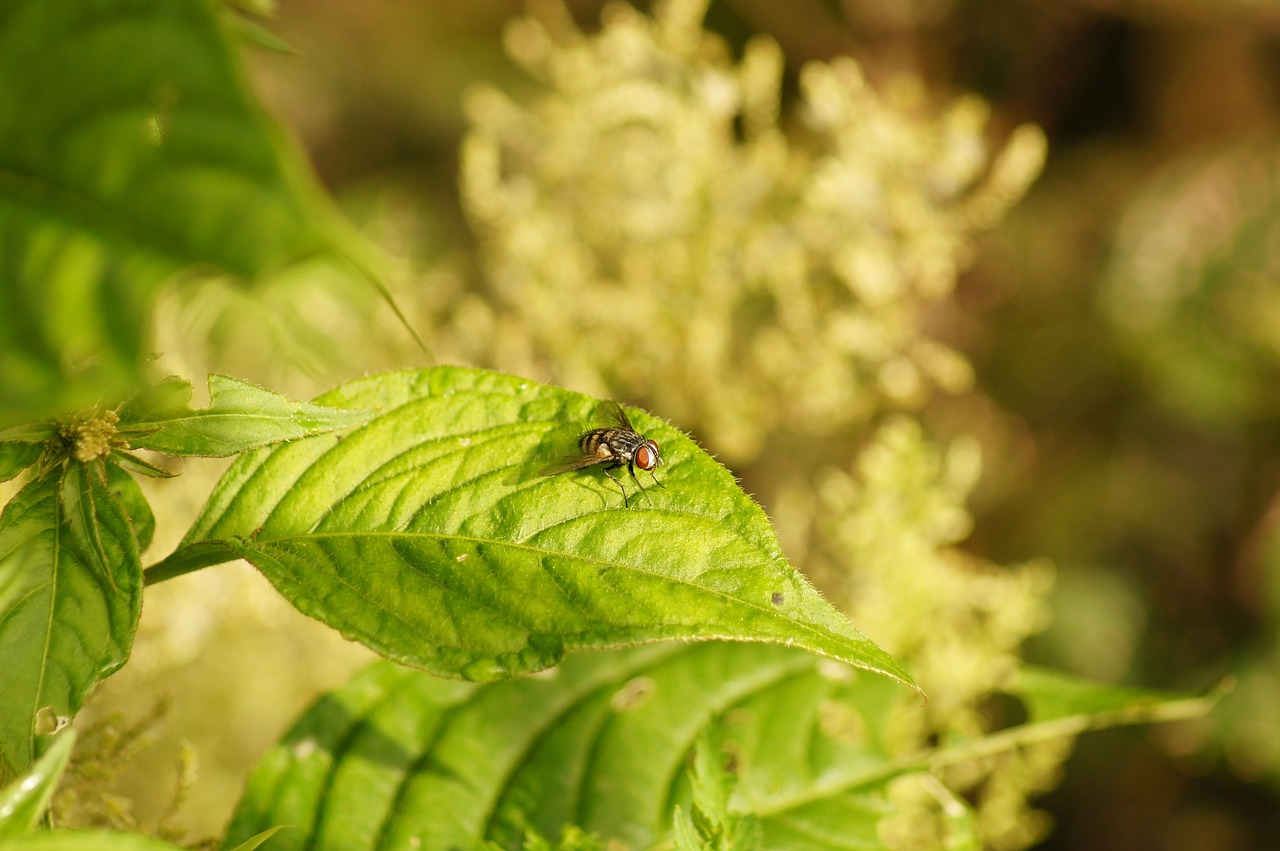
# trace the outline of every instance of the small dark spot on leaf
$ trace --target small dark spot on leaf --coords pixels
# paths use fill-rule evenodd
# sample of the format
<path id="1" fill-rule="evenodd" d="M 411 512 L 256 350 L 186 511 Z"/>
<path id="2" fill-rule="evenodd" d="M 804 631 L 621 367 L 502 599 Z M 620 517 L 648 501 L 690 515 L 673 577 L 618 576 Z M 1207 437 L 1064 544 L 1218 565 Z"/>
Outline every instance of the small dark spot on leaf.
<path id="1" fill-rule="evenodd" d="M 771 602 L 776 606 L 782 605 L 784 601 L 784 595 L 780 592 L 774 592 L 771 597 Z"/>

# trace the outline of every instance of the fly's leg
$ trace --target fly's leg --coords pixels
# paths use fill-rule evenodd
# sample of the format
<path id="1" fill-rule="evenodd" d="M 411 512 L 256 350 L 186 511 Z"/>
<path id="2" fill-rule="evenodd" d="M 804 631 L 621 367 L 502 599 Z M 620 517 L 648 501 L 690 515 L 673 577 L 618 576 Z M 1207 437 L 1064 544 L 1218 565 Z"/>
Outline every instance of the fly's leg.
<path id="1" fill-rule="evenodd" d="M 648 495 L 647 492 L 636 476 L 634 470 L 634 463 L 628 464 L 628 470 L 633 480 L 639 489 L 641 493 L 643 493 L 647 501 L 649 501 L 651 506 L 653 505 L 652 500 Z"/>
<path id="2" fill-rule="evenodd" d="M 629 507 L 628 502 L 628 496 L 621 480 L 610 471 L 621 465 L 612 465 L 614 466 L 603 468 L 606 475 L 617 483 L 624 497 L 624 508 Z"/>

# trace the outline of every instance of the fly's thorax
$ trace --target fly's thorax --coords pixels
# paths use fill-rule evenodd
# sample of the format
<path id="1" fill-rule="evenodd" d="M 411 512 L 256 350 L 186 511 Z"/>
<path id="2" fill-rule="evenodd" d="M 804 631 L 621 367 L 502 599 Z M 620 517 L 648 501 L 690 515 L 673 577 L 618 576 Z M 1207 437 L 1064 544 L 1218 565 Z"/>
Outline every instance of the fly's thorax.
<path id="1" fill-rule="evenodd" d="M 625 430 L 617 430 L 616 434 L 611 437 L 610 445 L 616 456 L 628 462 L 632 462 L 638 449 L 646 443 L 645 438 L 633 431 Z"/>

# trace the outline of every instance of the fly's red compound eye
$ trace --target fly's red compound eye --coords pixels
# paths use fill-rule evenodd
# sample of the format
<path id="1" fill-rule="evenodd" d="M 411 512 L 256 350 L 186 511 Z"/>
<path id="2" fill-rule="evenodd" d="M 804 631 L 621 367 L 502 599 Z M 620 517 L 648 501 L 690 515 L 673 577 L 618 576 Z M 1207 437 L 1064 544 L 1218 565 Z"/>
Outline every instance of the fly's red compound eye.
<path id="1" fill-rule="evenodd" d="M 645 471 L 651 471 L 658 465 L 659 457 L 659 452 L 658 445 L 653 440 L 646 440 L 636 451 L 634 460 L 635 466 Z"/>

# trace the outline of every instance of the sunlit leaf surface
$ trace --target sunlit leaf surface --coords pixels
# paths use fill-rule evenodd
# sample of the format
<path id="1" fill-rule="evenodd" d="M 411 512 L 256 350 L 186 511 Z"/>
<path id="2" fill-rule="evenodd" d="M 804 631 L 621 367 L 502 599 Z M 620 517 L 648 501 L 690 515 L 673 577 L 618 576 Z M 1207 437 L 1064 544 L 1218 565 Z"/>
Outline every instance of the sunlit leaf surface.
<path id="1" fill-rule="evenodd" d="M 682 433 L 653 417 L 630 411 L 636 429 L 661 444 L 664 461 L 643 496 L 633 495 L 627 508 L 617 484 L 596 467 L 554 476 L 539 475 L 548 462 L 571 450 L 599 404 L 596 399 L 495 373 L 448 367 L 389 374 L 353 382 L 317 400 L 319 404 L 378 411 L 374 421 L 345 435 L 324 435 L 245 455 L 230 468 L 180 549 L 148 573 L 152 581 L 236 557 L 251 561 L 296 607 L 397 661 L 472 680 L 489 680 L 549 668 L 569 649 L 617 646 L 662 639 L 726 639 L 790 644 L 909 682 L 908 674 L 819 595 L 783 558 L 766 516 L 725 470 Z M 637 485 L 619 470 L 633 494 Z"/>

